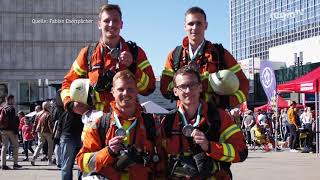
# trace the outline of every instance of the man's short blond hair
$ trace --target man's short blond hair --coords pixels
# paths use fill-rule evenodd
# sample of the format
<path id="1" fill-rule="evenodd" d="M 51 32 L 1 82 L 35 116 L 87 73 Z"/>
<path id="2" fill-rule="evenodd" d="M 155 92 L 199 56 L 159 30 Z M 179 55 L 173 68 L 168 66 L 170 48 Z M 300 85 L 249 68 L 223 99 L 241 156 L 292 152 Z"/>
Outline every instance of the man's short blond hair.
<path id="1" fill-rule="evenodd" d="M 115 81 L 119 79 L 130 79 L 135 82 L 136 82 L 136 80 L 135 76 L 131 71 L 126 69 L 127 70 L 124 70 L 117 72 L 113 78 L 113 86 L 115 85 Z"/>
<path id="2" fill-rule="evenodd" d="M 101 19 L 101 16 L 104 11 L 107 11 L 116 10 L 119 14 L 122 20 L 122 13 L 120 8 L 119 5 L 111 4 L 106 4 L 108 5 L 104 5 L 100 7 L 99 14 L 99 19 Z"/>

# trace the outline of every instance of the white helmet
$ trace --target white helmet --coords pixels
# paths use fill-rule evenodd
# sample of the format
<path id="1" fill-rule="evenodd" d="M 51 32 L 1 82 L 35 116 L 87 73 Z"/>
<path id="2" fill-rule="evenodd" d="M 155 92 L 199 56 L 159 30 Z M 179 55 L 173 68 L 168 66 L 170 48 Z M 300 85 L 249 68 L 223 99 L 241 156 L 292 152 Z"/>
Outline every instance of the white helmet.
<path id="1" fill-rule="evenodd" d="M 231 71 L 226 69 L 225 70 L 221 70 L 217 72 L 209 74 L 209 82 L 214 92 L 218 94 L 219 95 L 231 95 L 235 93 L 239 88 L 239 80 L 235 74 Z"/>
<path id="2" fill-rule="evenodd" d="M 70 87 L 70 96 L 72 101 L 80 102 L 86 104 L 87 104 L 87 102 L 89 91 L 89 86 L 90 80 L 88 79 L 77 79 L 73 81 Z"/>

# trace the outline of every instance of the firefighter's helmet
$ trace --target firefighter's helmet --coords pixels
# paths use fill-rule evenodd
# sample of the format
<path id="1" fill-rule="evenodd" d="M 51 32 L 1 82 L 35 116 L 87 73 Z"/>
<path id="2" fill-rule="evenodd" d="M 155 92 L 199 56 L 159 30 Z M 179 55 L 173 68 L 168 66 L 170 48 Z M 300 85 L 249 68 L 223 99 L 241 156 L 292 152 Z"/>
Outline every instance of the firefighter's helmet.
<path id="1" fill-rule="evenodd" d="M 226 70 L 221 70 L 217 72 L 209 74 L 209 82 L 214 92 L 218 94 L 219 95 L 231 95 L 235 93 L 239 88 L 239 80 L 235 74 L 232 71 L 228 70 L 224 69 Z"/>
<path id="2" fill-rule="evenodd" d="M 70 96 L 72 101 L 80 102 L 86 104 L 87 104 L 87 101 L 89 93 L 89 86 L 90 80 L 88 79 L 77 79 L 73 81 L 70 87 Z"/>

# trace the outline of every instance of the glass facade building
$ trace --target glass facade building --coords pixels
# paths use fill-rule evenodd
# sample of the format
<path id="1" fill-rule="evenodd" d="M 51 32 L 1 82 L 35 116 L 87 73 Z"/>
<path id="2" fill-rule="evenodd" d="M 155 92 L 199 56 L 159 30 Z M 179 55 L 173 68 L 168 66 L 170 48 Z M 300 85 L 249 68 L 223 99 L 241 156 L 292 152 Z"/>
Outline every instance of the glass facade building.
<path id="1" fill-rule="evenodd" d="M 320 35 L 320 0 L 230 0 L 230 29 L 231 51 L 238 61 L 239 60 L 258 57 L 262 60 L 269 60 L 269 48 L 280 45 Z"/>

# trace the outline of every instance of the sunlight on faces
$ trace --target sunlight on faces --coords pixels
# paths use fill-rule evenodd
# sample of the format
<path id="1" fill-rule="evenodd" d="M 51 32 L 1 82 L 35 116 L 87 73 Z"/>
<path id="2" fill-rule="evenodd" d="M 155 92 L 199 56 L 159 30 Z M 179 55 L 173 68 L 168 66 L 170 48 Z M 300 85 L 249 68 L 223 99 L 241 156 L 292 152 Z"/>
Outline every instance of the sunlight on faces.
<path id="1" fill-rule="evenodd" d="M 203 15 L 199 13 L 194 13 L 192 14 L 188 14 L 185 16 L 185 20 L 184 29 L 185 30 L 190 41 L 194 41 L 198 43 L 199 43 L 204 40 L 205 32 L 207 28 L 208 24 L 205 19 Z"/>
<path id="2" fill-rule="evenodd" d="M 123 25 L 123 22 L 119 13 L 117 10 L 107 10 L 109 11 L 104 11 L 102 12 L 100 20 L 98 22 L 98 26 L 99 30 L 101 30 L 103 38 L 111 39 L 119 36 L 121 30 Z"/>
<path id="3" fill-rule="evenodd" d="M 202 86 L 200 82 L 198 82 L 196 75 L 188 73 L 184 73 L 186 74 L 180 74 L 176 76 L 175 81 L 176 86 L 174 88 L 174 93 L 181 101 L 183 105 L 187 105 L 195 103 L 199 103 L 198 102 L 200 98 L 200 94 L 202 91 Z"/>
<path id="4" fill-rule="evenodd" d="M 137 101 L 137 96 L 138 92 L 137 88 L 136 83 L 133 79 L 129 78 L 122 78 L 124 77 L 116 79 L 113 83 L 113 87 L 111 91 L 115 99 L 116 104 L 118 107 L 119 108 L 135 108 L 135 105 Z"/>

